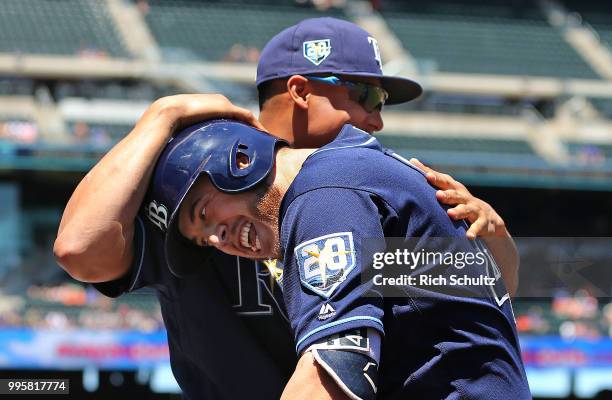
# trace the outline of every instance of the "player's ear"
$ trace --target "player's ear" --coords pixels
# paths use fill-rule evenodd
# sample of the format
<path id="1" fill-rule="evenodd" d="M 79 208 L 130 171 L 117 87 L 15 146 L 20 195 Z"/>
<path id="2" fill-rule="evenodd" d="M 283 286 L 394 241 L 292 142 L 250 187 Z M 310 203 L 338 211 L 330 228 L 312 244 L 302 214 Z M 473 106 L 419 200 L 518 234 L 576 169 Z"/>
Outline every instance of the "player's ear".
<path id="1" fill-rule="evenodd" d="M 303 109 L 308 109 L 308 99 L 310 95 L 310 86 L 308 83 L 308 79 L 300 75 L 292 75 L 287 81 L 287 91 L 295 104 L 297 106 Z"/>

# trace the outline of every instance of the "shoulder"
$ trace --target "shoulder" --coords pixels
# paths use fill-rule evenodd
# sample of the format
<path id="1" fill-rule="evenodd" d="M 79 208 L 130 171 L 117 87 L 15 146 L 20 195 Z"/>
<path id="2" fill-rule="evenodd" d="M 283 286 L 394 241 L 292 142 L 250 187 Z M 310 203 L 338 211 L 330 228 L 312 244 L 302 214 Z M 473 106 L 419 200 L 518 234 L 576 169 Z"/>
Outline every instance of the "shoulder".
<path id="1" fill-rule="evenodd" d="M 396 157 L 395 153 L 383 149 L 361 148 L 343 148 L 314 153 L 305 163 L 290 189 L 291 198 L 316 189 L 344 188 L 356 191 L 369 193 L 392 204 L 400 204 L 400 199 L 424 202 L 435 201 L 435 190 L 427 181 L 423 173 L 415 167 Z"/>
<path id="2" fill-rule="evenodd" d="M 325 187 L 311 190 L 297 196 L 287 203 L 281 214 L 280 227 L 281 245 L 283 249 L 292 249 L 300 243 L 317 238 L 325 242 L 334 235 L 346 238 L 350 237 L 350 241 L 363 238 L 383 236 L 383 223 L 381 219 L 381 214 L 394 213 L 386 204 L 379 204 L 377 197 L 367 192 L 350 188 L 334 187 Z"/>
<path id="3" fill-rule="evenodd" d="M 378 196 L 366 190 L 352 187 L 332 186 L 324 186 L 322 187 L 313 187 L 306 191 L 291 195 L 281 211 L 281 221 L 283 226 L 289 224 L 292 230 L 307 224 L 329 227 L 333 225 L 344 225 L 372 217 L 378 220 Z"/>
<path id="4" fill-rule="evenodd" d="M 383 148 L 375 137 L 346 124 L 336 140 L 316 151 L 307 159 L 297 177 L 295 182 L 297 186 L 306 187 L 340 186 L 361 189 L 402 185 L 402 187 L 429 186 L 422 171 L 410 164 L 407 160 L 391 150 Z"/>

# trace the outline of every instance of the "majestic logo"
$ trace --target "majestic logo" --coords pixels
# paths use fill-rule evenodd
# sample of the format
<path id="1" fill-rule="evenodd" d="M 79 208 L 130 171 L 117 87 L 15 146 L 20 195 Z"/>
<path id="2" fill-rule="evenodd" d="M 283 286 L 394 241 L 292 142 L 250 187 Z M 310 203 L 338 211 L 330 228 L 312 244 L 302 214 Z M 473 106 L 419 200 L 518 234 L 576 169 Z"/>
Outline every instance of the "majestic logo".
<path id="1" fill-rule="evenodd" d="M 335 309 L 328 303 L 324 304 L 322 304 L 318 316 L 318 320 L 322 321 L 330 318 L 333 317 L 336 313 Z"/>
<path id="2" fill-rule="evenodd" d="M 321 64 L 331 53 L 332 48 L 330 39 L 323 39 L 319 40 L 307 41 L 303 42 L 303 54 L 305 58 L 317 66 Z"/>
<path id="3" fill-rule="evenodd" d="M 316 293 L 325 298 L 329 298 L 333 292 L 346 278 L 349 273 L 355 266 L 355 255 L 352 232 L 342 232 L 322 236 L 302 243 L 297 246 L 294 251 L 299 268 L 301 283 L 306 287 Z"/>
<path id="4" fill-rule="evenodd" d="M 155 201 L 151 201 L 147 208 L 147 216 L 151 222 L 157 226 L 161 230 L 164 232 L 168 229 L 168 211 L 166 207 L 162 204 L 158 205 Z"/>
<path id="5" fill-rule="evenodd" d="M 382 62 L 379 48 L 378 43 L 376 39 L 372 37 L 368 37 L 368 42 L 372 45 L 374 52 L 374 56 L 382 72 Z"/>

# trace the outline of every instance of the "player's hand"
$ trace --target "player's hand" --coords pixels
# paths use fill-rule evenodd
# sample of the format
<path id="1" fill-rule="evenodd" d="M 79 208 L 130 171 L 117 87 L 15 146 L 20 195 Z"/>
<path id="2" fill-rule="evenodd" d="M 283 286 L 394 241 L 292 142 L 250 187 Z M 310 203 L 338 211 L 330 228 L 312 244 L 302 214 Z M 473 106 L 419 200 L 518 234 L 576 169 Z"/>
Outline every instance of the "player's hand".
<path id="1" fill-rule="evenodd" d="M 237 106 L 232 103 L 224 96 L 220 94 L 182 94 L 180 95 L 169 96 L 158 99 L 154 102 L 145 113 L 144 118 L 163 118 L 166 123 L 169 123 L 173 131 L 203 121 L 216 118 L 224 118 L 240 120 L 262 130 L 266 130 L 250 110 Z"/>
<path id="2" fill-rule="evenodd" d="M 507 236 L 508 234 L 504 221 L 488 203 L 472 195 L 464 185 L 453 178 L 449 175 L 438 172 L 423 164 L 417 158 L 413 158 L 409 161 L 424 172 L 429 183 L 439 189 L 436 193 L 436 197 L 441 203 L 449 205 L 455 205 L 455 207 L 448 209 L 447 213 L 452 219 L 457 220 L 465 219 L 471 224 L 467 232 L 468 238 L 473 239 L 478 236 L 484 237 L 497 236 Z"/>

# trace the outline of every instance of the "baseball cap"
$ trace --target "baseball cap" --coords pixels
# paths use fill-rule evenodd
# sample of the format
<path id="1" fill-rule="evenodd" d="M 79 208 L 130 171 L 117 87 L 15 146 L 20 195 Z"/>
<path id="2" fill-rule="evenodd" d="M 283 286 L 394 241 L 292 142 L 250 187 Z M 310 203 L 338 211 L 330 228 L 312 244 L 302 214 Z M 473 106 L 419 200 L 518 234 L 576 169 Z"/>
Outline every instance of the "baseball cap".
<path id="1" fill-rule="evenodd" d="M 319 74 L 324 73 L 361 77 L 372 77 L 379 78 L 382 86 L 389 94 L 386 104 L 397 104 L 416 99 L 422 92 L 421 85 L 407 78 L 383 75 L 382 64 L 377 41 L 365 30 L 350 22 L 330 17 L 304 19 L 299 23 L 284 30 L 272 38 L 263 49 L 258 64 L 256 82 L 257 86 L 270 80 L 297 75 Z"/>

